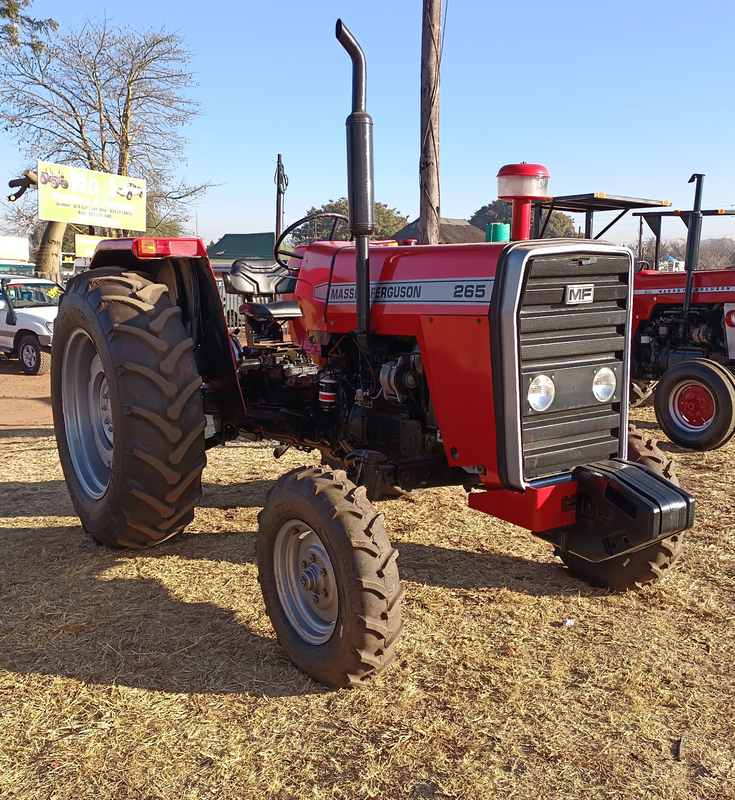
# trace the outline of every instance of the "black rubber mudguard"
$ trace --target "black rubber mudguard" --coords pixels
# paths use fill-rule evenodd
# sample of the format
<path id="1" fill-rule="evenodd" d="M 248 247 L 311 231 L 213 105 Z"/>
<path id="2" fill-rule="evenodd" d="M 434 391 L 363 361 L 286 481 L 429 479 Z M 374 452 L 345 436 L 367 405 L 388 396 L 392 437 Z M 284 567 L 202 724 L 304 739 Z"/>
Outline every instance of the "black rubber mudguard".
<path id="1" fill-rule="evenodd" d="M 576 522 L 572 525 L 557 530 L 557 545 L 564 551 L 570 552 L 592 562 L 597 562 L 639 549 L 675 533 L 693 527 L 695 498 L 645 466 L 618 459 L 576 467 L 571 478 L 578 483 Z"/>

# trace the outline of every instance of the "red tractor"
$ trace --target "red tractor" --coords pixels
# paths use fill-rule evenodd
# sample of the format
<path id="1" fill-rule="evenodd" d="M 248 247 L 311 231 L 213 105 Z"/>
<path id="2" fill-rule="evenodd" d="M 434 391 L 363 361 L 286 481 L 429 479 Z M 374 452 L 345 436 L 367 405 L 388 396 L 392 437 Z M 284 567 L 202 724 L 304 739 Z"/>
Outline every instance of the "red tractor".
<path id="1" fill-rule="evenodd" d="M 689 181 L 696 182 L 694 209 L 690 211 L 652 210 L 670 203 L 598 194 L 577 195 L 547 199 L 536 204 L 536 235 L 542 236 L 544 221 L 554 209 L 586 215 L 585 237 L 591 239 L 593 213 L 603 211 L 621 212 L 596 238 L 602 235 L 630 209 L 649 209 L 633 214 L 646 220 L 656 239 L 654 269 L 643 269 L 635 275 L 632 330 L 631 385 L 631 402 L 643 402 L 655 392 L 654 403 L 657 419 L 663 431 L 677 445 L 697 450 L 709 450 L 721 447 L 735 434 L 735 379 L 731 371 L 735 363 L 735 273 L 730 270 L 697 270 L 702 216 L 732 216 L 735 212 L 722 209 L 701 210 L 703 175 L 695 173 Z M 662 217 L 679 217 L 687 226 L 686 272 L 658 272 Z"/>
<path id="2" fill-rule="evenodd" d="M 50 183 L 53 189 L 56 189 L 60 187 L 64 189 L 68 189 L 69 183 L 63 174 L 56 175 L 50 172 L 41 172 L 39 178 L 41 184 Z"/>
<path id="3" fill-rule="evenodd" d="M 276 440 L 276 457 L 289 447 L 322 452 L 323 466 L 294 469 L 275 483 L 259 516 L 258 567 L 267 612 L 289 658 L 310 676 L 330 686 L 364 685 L 391 663 L 402 627 L 397 554 L 371 501 L 388 491 L 455 485 L 466 488 L 470 506 L 524 527 L 552 544 L 571 572 L 593 584 L 618 589 L 651 583 L 663 576 L 682 551 L 682 532 L 693 525 L 694 499 L 663 476 L 668 464 L 650 441 L 628 433 L 627 386 L 629 378 L 633 261 L 628 249 L 589 241 L 518 241 L 507 244 L 370 247 L 374 223 L 371 119 L 365 110 L 365 56 L 352 34 L 338 21 L 337 37 L 353 61 L 353 112 L 347 119 L 349 220 L 354 242 L 324 241 L 298 247 L 265 286 L 258 275 L 259 296 L 290 295 L 291 301 L 253 304 L 252 312 L 291 328 L 291 337 L 244 347 L 228 333 L 216 284 L 202 244 L 198 239 L 131 239 L 100 242 L 89 271 L 70 280 L 56 323 L 52 383 L 54 418 L 60 457 L 74 506 L 88 534 L 107 546 L 147 548 L 184 531 L 200 499 L 206 449 L 237 438 Z M 245 264 L 231 275 L 231 285 L 252 294 Z M 206 416 L 214 420 L 214 433 L 205 438 Z"/>

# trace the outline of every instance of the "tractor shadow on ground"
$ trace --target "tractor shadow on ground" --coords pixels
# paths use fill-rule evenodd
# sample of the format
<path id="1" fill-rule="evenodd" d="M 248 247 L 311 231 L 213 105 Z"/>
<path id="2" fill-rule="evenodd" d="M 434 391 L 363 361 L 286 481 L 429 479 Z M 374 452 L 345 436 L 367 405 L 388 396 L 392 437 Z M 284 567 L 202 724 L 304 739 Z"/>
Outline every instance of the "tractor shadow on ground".
<path id="1" fill-rule="evenodd" d="M 0 517 L 31 517 L 64 516 L 74 515 L 72 504 L 64 481 L 57 480 L 33 482 L 6 482 L 0 483 Z M 23 448 L 23 454 L 26 458 L 34 448 Z"/>
<path id="2" fill-rule="evenodd" d="M 329 691 L 296 670 L 276 641 L 264 617 L 255 568 L 255 532 L 184 535 L 149 552 L 115 551 L 96 546 L 79 526 L 56 526 L 43 529 L 0 528 L 0 555 L 5 566 L 0 581 L 0 669 L 15 673 L 69 678 L 88 684 L 124 686 L 157 692 L 195 694 L 246 694 L 273 697 L 320 694 Z M 532 595 L 579 595 L 579 585 L 550 564 L 538 564 L 502 553 L 480 554 L 404 542 L 399 563 L 411 605 L 411 582 L 458 589 L 500 587 Z M 201 561 L 213 562 L 212 571 L 203 571 Z"/>
<path id="3" fill-rule="evenodd" d="M 402 580 L 424 585 L 458 590 L 469 589 L 505 589 L 512 592 L 536 597 L 569 595 L 578 596 L 582 586 L 584 594 L 605 594 L 605 592 L 592 588 L 571 576 L 561 562 L 540 562 L 502 552 L 488 552 L 480 553 L 421 544 L 400 542 L 394 543 L 399 551 L 398 565 Z"/>
<path id="4" fill-rule="evenodd" d="M 502 552 L 478 552 L 400 541 L 394 543 L 400 553 L 398 564 L 402 578 L 416 583 L 446 588 L 503 588 L 535 596 L 578 593 L 580 582 L 570 579 L 560 564 L 536 561 Z M 276 482 L 263 480 L 242 484 L 204 484 L 202 500 L 199 506 L 204 512 L 194 521 L 196 532 L 182 534 L 140 555 L 146 559 L 156 559 L 177 556 L 184 561 L 215 560 L 237 565 L 255 562 L 255 546 L 256 532 L 242 530 L 257 524 L 254 520 L 243 521 L 235 518 L 227 523 L 230 527 L 223 530 L 220 520 L 208 521 L 206 509 L 234 510 L 245 508 L 260 509 L 265 502 L 267 490 Z M 8 482 L 0 484 L 0 515 L 7 518 L 65 516 L 76 516 L 63 480 L 37 483 Z M 28 535 L 46 537 L 50 533 L 77 532 L 77 537 L 93 548 L 95 544 L 79 525 L 24 529 Z M 0 528 L 0 539 L 17 534 L 18 528 Z M 132 558 L 142 551 L 116 551 Z M 100 552 L 110 552 L 101 547 Z"/>
<path id="5" fill-rule="evenodd" d="M 54 436 L 54 429 L 45 427 L 19 428 L 7 428 L 0 426 L 0 439 L 7 438 L 41 438 Z"/>
<path id="6" fill-rule="evenodd" d="M 213 548 L 197 546 L 192 535 L 150 553 L 114 551 L 96 546 L 78 525 L 39 530 L 0 528 L 0 549 L 5 567 L 0 582 L 0 669 L 16 673 L 64 677 L 91 684 L 118 685 L 166 693 L 248 694 L 275 697 L 323 693 L 328 690 L 306 677 L 292 665 L 273 637 L 251 631 L 248 620 L 264 618 L 251 554 L 244 558 L 232 557 L 228 560 L 246 567 L 229 566 L 227 583 L 214 572 L 203 578 L 211 583 L 208 587 L 197 583 L 202 570 L 182 553 L 188 549 L 207 551 Z M 227 550 L 241 550 L 243 535 L 228 535 L 208 557 L 221 561 Z M 232 579 L 238 580 L 246 597 L 251 595 L 260 608 L 243 607 Z M 166 566 L 157 562 L 163 557 L 179 554 L 183 557 Z M 209 589 L 216 601 L 201 601 Z M 247 550 L 254 552 L 254 540 Z"/>
<path id="7" fill-rule="evenodd" d="M 202 483 L 203 493 L 198 507 L 205 508 L 227 509 L 246 508 L 262 508 L 266 501 L 267 492 L 275 485 L 276 480 L 256 480 L 242 483 L 228 484 Z"/>
<path id="8" fill-rule="evenodd" d="M 66 516 L 75 514 L 68 492 L 65 481 L 61 480 L 30 482 L 8 482 L 0 483 L 0 517 L 19 517 Z M 204 483 L 202 496 L 198 508 L 211 509 L 263 508 L 268 490 L 276 483 L 269 480 L 259 480 L 246 483 L 228 485 Z M 24 448 L 23 454 L 27 455 L 34 448 Z"/>

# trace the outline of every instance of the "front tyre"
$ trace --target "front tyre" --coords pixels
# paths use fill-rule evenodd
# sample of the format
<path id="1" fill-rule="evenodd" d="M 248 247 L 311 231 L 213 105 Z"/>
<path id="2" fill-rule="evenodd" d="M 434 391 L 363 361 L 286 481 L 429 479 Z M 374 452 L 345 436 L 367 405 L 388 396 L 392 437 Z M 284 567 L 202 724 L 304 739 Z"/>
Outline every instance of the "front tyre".
<path id="1" fill-rule="evenodd" d="M 75 510 L 87 532 L 98 542 L 109 546 L 141 548 L 153 546 L 177 534 L 190 522 L 201 493 L 201 475 L 205 462 L 203 434 L 206 424 L 192 342 L 182 325 L 181 310 L 170 302 L 166 285 L 154 283 L 149 276 L 114 268 L 90 271 L 71 279 L 55 322 L 54 355 L 51 378 L 54 423 L 60 459 Z"/>
<path id="2" fill-rule="evenodd" d="M 673 564 L 681 557 L 683 550 L 683 533 L 680 532 L 635 551 L 594 563 L 568 552 L 557 550 L 557 554 L 568 568 L 570 573 L 592 586 L 617 591 L 635 589 L 656 583 L 668 574 Z M 655 439 L 643 435 L 633 426 L 629 425 L 627 460 L 647 467 L 676 486 L 680 485 L 673 463 L 659 448 Z"/>
<path id="3" fill-rule="evenodd" d="M 725 367 L 706 359 L 694 359 L 677 364 L 667 371 L 657 386 L 654 402 L 657 421 L 668 438 L 679 446 L 701 451 L 719 449 L 731 439 L 735 430 L 735 379 Z"/>
<path id="4" fill-rule="evenodd" d="M 320 467 L 300 468 L 283 476 L 269 494 L 259 518 L 258 558 L 259 578 L 267 611 L 280 643 L 294 664 L 314 679 L 334 688 L 364 685 L 381 673 L 394 660 L 396 643 L 402 630 L 401 605 L 403 594 L 396 563 L 397 551 L 391 547 L 381 519 L 365 496 L 365 489 L 351 484 L 343 471 Z"/>

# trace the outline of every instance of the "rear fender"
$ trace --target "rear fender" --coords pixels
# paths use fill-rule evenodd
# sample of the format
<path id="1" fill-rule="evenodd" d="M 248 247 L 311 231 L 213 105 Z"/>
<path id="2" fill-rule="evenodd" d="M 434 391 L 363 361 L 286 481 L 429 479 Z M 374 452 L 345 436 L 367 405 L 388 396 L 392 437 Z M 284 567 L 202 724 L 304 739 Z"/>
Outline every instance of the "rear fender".
<path id="1" fill-rule="evenodd" d="M 167 285 L 172 302 L 182 308 L 182 321 L 194 344 L 197 365 L 205 383 L 211 384 L 218 413 L 223 419 L 236 425 L 246 413 L 226 324 L 221 297 L 208 258 L 200 255 L 162 258 L 139 258 L 132 250 L 132 240 L 113 240 L 116 247 L 107 250 L 99 246 L 90 265 L 90 270 L 108 267 L 119 267 L 151 275 L 155 281 Z M 129 248 L 119 247 L 124 242 L 130 242 Z"/>

